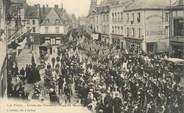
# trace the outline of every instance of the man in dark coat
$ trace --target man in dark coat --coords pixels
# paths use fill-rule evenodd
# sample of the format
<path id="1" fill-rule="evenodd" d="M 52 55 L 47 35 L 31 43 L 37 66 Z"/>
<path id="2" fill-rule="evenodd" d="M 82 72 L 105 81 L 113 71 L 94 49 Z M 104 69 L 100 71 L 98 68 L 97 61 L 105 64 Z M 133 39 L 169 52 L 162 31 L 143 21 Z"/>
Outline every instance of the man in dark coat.
<path id="1" fill-rule="evenodd" d="M 37 67 L 35 71 L 36 71 L 35 75 L 36 74 L 35 78 L 36 76 L 36 82 L 39 82 L 41 80 L 40 73 L 38 68 Z"/>
<path id="2" fill-rule="evenodd" d="M 64 86 L 65 99 L 65 103 L 69 102 L 70 104 L 71 102 L 71 90 L 68 84 L 66 84 L 65 88 Z"/>
<path id="3" fill-rule="evenodd" d="M 20 71 L 20 73 L 23 77 L 25 75 L 25 71 L 23 67 Z"/>
<path id="4" fill-rule="evenodd" d="M 58 83 L 59 88 L 58 86 L 59 90 L 58 88 L 59 92 L 59 96 L 60 95 L 62 90 L 63 90 L 64 79 L 61 75 L 57 81 Z"/>
<path id="5" fill-rule="evenodd" d="M 115 97 L 113 100 L 114 112 L 115 113 L 121 113 L 122 101 L 120 97 L 119 98 L 117 93 L 116 92 Z"/>
<path id="6" fill-rule="evenodd" d="M 49 93 L 50 101 L 52 104 L 56 104 L 59 103 L 59 99 L 57 95 L 56 94 L 55 90 L 52 88 L 51 88 Z"/>
<path id="7" fill-rule="evenodd" d="M 102 113 L 113 113 L 113 106 L 112 108 L 113 104 L 113 99 L 110 94 L 109 92 L 106 97 L 104 99 L 104 103 L 105 107 L 104 105 L 104 111 L 103 109 L 104 112 Z"/>

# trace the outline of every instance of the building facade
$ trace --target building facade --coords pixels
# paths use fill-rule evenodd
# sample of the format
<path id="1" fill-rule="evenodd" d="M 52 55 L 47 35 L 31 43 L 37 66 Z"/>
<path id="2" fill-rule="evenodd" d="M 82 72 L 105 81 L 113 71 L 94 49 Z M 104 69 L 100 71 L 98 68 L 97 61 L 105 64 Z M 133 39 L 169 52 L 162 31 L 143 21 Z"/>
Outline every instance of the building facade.
<path id="1" fill-rule="evenodd" d="M 171 7 L 170 14 L 171 14 L 170 17 L 170 28 L 171 26 L 170 35 L 170 52 L 171 56 L 179 58 L 184 58 L 184 4 L 183 0 L 178 0 L 177 4 L 175 6 Z"/>
<path id="2" fill-rule="evenodd" d="M 40 11 L 41 9 L 39 4 L 32 6 L 27 5 L 23 8 L 25 8 L 25 17 L 24 21 L 25 29 L 26 31 L 30 31 L 30 41 L 33 41 L 34 44 L 39 44 L 40 40 L 39 41 L 40 26 Z"/>
<path id="3" fill-rule="evenodd" d="M 169 12 L 167 9 L 168 3 L 159 2 L 155 2 L 152 0 L 145 1 L 143 0 L 140 0 L 136 1 L 123 1 L 125 2 L 118 5 L 112 6 L 111 12 L 112 20 L 111 29 L 111 33 L 112 43 L 117 45 L 116 46 L 121 49 L 123 48 L 129 50 L 137 50 L 141 49 L 147 53 L 151 53 L 168 52 L 169 44 L 169 16 Z"/>
<path id="4" fill-rule="evenodd" d="M 40 39 L 41 44 L 44 43 L 50 43 L 52 45 L 56 45 L 60 44 L 63 39 L 64 39 L 67 32 L 67 27 L 61 16 L 63 12 L 62 10 L 64 9 L 60 9 L 57 7 L 54 8 L 51 8 L 47 15 L 45 17 L 42 21 L 42 23 L 40 25 Z"/>
<path id="5" fill-rule="evenodd" d="M 109 35 L 110 31 L 109 32 L 110 28 L 110 16 L 109 18 L 110 12 L 110 6 L 106 5 L 102 6 L 98 6 L 96 9 L 96 11 L 94 15 L 95 23 L 94 21 L 95 25 L 94 23 L 94 29 L 95 33 L 98 33 L 100 37 L 101 41 L 102 41 L 107 44 L 111 41 L 109 39 L 110 33 Z"/>

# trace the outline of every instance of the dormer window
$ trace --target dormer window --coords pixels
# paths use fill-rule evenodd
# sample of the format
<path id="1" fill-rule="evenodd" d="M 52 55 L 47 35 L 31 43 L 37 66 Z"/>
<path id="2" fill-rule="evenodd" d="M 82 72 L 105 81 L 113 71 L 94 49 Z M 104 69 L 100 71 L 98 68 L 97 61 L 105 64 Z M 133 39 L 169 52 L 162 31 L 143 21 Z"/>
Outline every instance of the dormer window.
<path id="1" fill-rule="evenodd" d="M 50 23 L 49 22 L 49 19 L 45 20 L 46 24 Z"/>
<path id="2" fill-rule="evenodd" d="M 55 21 L 56 24 L 59 24 L 60 22 L 59 18 L 58 20 L 57 18 Z"/>

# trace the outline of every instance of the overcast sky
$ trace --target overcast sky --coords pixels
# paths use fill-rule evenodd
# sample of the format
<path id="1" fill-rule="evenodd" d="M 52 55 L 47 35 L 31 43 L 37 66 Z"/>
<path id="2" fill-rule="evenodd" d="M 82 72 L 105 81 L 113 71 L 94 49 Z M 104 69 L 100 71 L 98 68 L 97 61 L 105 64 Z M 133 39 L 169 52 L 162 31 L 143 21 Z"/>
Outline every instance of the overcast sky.
<path id="1" fill-rule="evenodd" d="M 52 7 L 56 4 L 60 5 L 58 6 L 60 7 L 63 2 L 63 6 L 67 11 L 69 13 L 73 13 L 77 15 L 75 16 L 87 16 L 89 10 L 90 4 L 90 0 L 27 0 L 28 4 L 32 4 L 31 5 L 39 3 L 42 5 L 45 4 L 47 4 Z"/>

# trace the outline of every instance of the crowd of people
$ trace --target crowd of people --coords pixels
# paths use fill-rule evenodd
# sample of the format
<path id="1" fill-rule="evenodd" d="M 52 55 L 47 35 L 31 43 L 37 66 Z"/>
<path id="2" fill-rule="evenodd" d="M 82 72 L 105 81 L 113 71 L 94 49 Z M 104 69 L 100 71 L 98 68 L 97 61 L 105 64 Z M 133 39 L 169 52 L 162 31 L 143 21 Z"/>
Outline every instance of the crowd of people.
<path id="1" fill-rule="evenodd" d="M 26 67 L 22 67 L 21 69 L 18 68 L 17 63 L 14 57 L 12 56 L 10 56 L 8 60 L 8 97 L 11 98 L 18 98 L 27 100 L 30 99 L 35 98 L 36 96 L 38 97 L 40 93 L 36 91 L 39 89 L 37 83 L 40 82 L 41 79 L 39 70 L 35 63 L 33 55 L 32 58 L 32 64 L 27 64 Z M 29 88 L 32 86 L 34 88 Z M 32 94 L 29 93 L 32 92 Z M 31 96 L 31 97 L 28 96 L 32 95 Z"/>
<path id="2" fill-rule="evenodd" d="M 125 50 L 116 50 L 116 47 L 110 47 L 98 41 L 92 40 L 80 34 L 76 34 L 77 38 L 76 41 L 79 40 L 79 42 L 74 42 L 76 50 L 88 56 L 81 60 L 83 61 L 77 63 L 81 66 L 82 74 L 76 74 L 80 77 L 76 81 L 76 83 L 80 83 L 75 85 L 82 103 L 92 109 L 99 113 L 113 113 L 111 112 L 119 113 L 123 112 L 128 113 L 182 113 L 184 107 L 184 102 L 183 87 L 181 86 L 182 68 L 178 68 L 173 64 L 165 60 L 168 56 L 166 54 L 154 55 L 147 55 L 142 51 L 132 52 L 138 54 L 132 54 Z"/>
<path id="3" fill-rule="evenodd" d="M 64 96 L 64 101 L 66 104 L 72 102 L 72 98 L 76 97 L 77 102 L 97 113 L 182 113 L 184 110 L 184 97 L 183 88 L 180 83 L 182 78 L 182 69 L 178 68 L 173 64 L 163 59 L 167 58 L 167 55 L 147 55 L 141 50 L 131 53 L 126 50 L 119 50 L 115 47 L 107 45 L 97 40 L 91 39 L 82 33 L 81 32 L 77 32 L 71 36 L 75 37 L 67 43 L 66 41 L 64 47 L 58 47 L 57 51 L 52 52 L 51 54 L 57 53 L 57 55 L 50 58 L 46 65 L 44 77 L 44 88 L 39 90 L 34 90 L 40 93 L 49 94 L 51 103 L 55 103 L 57 104 L 61 103 L 60 97 Z M 24 69 L 19 70 L 16 65 L 12 65 L 11 70 L 11 75 L 20 78 L 20 80 L 30 83 L 35 83 L 40 81 L 40 75 L 38 70 L 35 65 L 28 66 Z M 18 88 L 10 86 L 10 92 L 12 92 Z M 9 93 L 11 95 L 15 93 Z M 19 86 L 21 86 L 21 82 Z"/>

